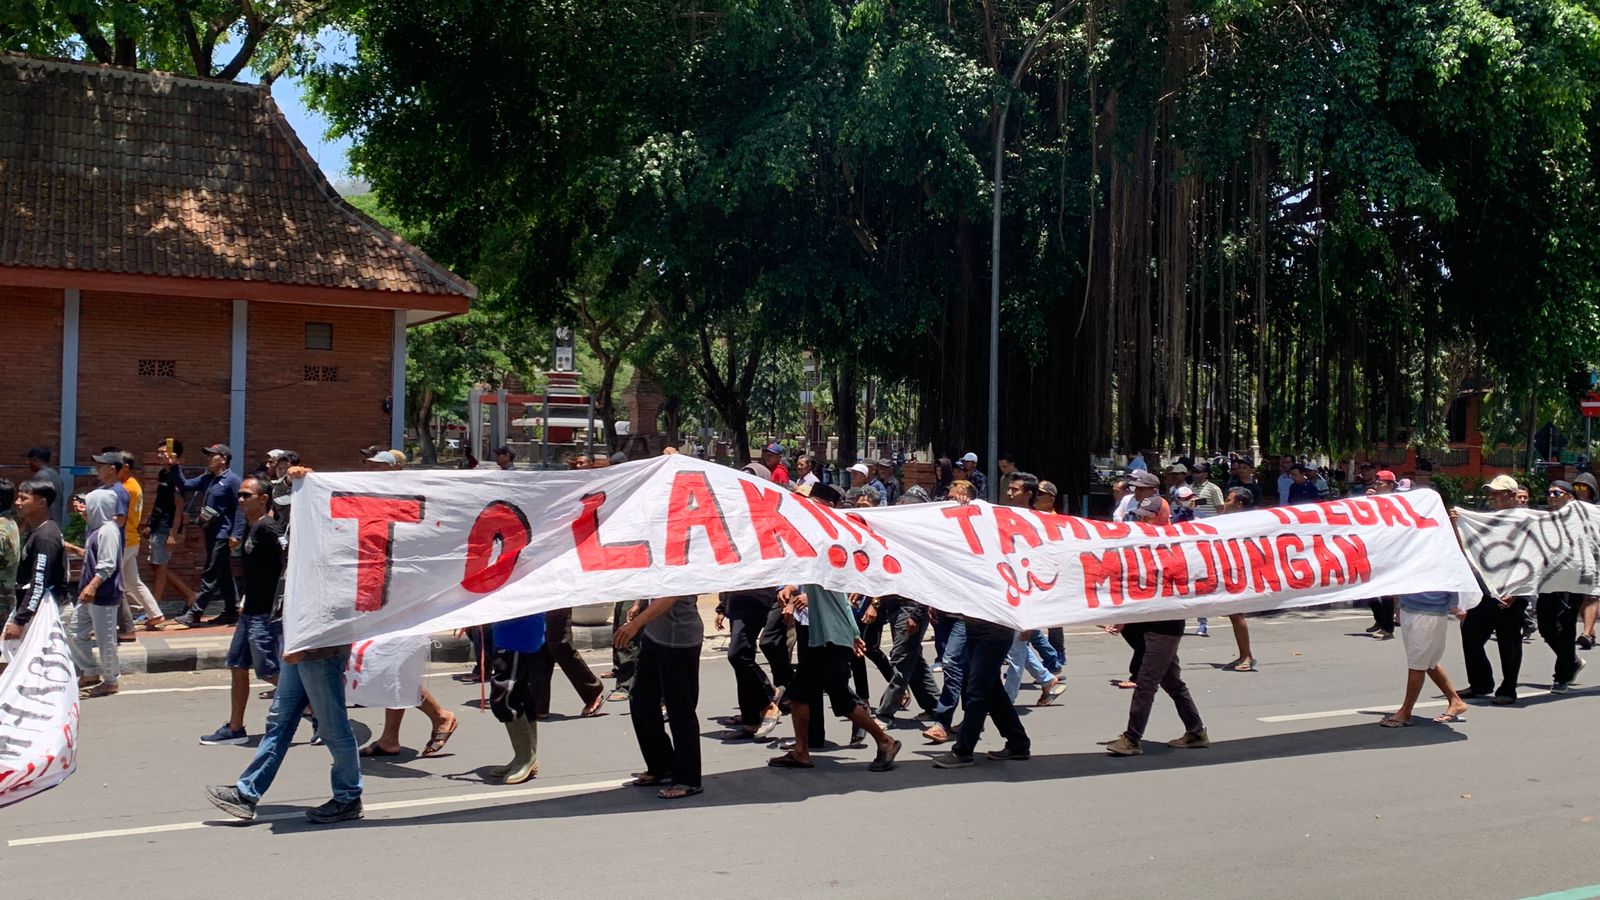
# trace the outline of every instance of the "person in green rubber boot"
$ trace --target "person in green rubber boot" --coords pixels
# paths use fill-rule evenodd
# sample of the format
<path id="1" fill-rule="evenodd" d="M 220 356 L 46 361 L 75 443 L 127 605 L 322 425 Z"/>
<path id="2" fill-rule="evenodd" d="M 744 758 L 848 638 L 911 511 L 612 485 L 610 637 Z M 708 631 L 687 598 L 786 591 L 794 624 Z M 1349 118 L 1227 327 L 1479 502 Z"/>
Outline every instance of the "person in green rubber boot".
<path id="1" fill-rule="evenodd" d="M 535 690 L 532 680 L 535 670 L 535 657 L 545 641 L 545 615 L 540 613 L 492 624 L 494 654 L 490 661 L 489 682 L 489 706 L 497 719 L 505 724 L 514 753 L 510 764 L 490 768 L 490 775 L 501 778 L 503 784 L 520 784 L 537 776 L 537 739 L 535 713 Z"/>

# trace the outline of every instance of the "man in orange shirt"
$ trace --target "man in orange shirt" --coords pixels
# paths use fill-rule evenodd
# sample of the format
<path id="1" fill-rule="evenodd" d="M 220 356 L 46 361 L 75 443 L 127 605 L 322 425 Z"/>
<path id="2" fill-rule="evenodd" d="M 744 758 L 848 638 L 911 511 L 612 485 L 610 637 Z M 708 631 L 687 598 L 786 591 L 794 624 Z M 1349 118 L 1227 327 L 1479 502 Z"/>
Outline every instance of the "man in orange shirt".
<path id="1" fill-rule="evenodd" d="M 123 606 L 129 610 L 135 601 L 144 612 L 146 629 L 156 631 L 163 630 L 165 619 L 156 597 L 142 581 L 139 572 L 138 561 L 141 539 L 141 527 L 144 521 L 143 492 L 139 481 L 132 472 L 133 454 L 124 451 L 120 453 L 121 463 L 117 471 L 118 482 L 128 494 L 128 512 L 124 526 L 125 540 L 120 563 L 123 588 Z"/>

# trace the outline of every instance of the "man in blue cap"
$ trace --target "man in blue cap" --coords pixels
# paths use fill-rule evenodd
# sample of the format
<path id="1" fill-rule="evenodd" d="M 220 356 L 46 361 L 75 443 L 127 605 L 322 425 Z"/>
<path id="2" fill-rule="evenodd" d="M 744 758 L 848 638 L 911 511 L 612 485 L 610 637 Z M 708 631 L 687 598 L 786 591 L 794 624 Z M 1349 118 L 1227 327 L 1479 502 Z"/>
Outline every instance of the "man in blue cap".
<path id="1" fill-rule="evenodd" d="M 774 483 L 784 486 L 788 486 L 790 479 L 789 473 L 782 460 L 783 449 L 782 445 L 774 441 L 764 447 L 761 456 L 761 462 L 771 473 L 771 479 Z"/>

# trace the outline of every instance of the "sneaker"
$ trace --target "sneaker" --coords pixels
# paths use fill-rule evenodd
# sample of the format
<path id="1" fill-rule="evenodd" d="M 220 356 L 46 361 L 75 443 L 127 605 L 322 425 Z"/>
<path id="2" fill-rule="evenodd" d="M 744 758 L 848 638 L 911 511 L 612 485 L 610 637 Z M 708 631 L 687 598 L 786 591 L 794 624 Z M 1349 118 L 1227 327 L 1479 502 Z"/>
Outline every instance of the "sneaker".
<path id="1" fill-rule="evenodd" d="M 1392 630 L 1379 630 L 1372 635 L 1379 640 L 1392 640 L 1395 636 Z"/>
<path id="2" fill-rule="evenodd" d="M 246 798 L 233 786 L 212 785 L 204 788 L 204 796 L 217 808 L 242 820 L 249 821 L 254 819 L 256 814 L 256 802 Z"/>
<path id="3" fill-rule="evenodd" d="M 1518 697 L 1514 694 L 1506 694 L 1496 693 L 1492 700 L 1493 705 L 1516 705 L 1518 702 Z"/>
<path id="4" fill-rule="evenodd" d="M 364 812 L 361 798 L 348 801 L 331 800 L 318 807 L 305 811 L 306 818 L 313 823 L 328 824 L 343 821 L 363 818 Z"/>
<path id="5" fill-rule="evenodd" d="M 969 754 L 959 754 L 952 751 L 933 757 L 932 761 L 933 767 L 944 769 L 951 769 L 971 767 L 975 764 L 974 758 Z"/>
<path id="6" fill-rule="evenodd" d="M 234 612 L 225 612 L 212 620 L 210 624 L 218 626 L 232 626 L 237 624 L 238 620 L 238 614 Z"/>
<path id="7" fill-rule="evenodd" d="M 1194 732 L 1187 732 L 1181 737 L 1167 742 L 1167 746 L 1174 748 L 1187 749 L 1196 749 L 1209 747 L 1210 743 L 1206 730 L 1202 728 Z"/>
<path id="8" fill-rule="evenodd" d="M 1592 649 L 1595 645 L 1595 640 L 1592 636 L 1584 635 L 1580 635 L 1577 639 L 1577 645 L 1579 649 L 1587 650 Z"/>
<path id="9" fill-rule="evenodd" d="M 1201 637 L 1209 637 L 1208 625 L 1204 624 L 1198 624 L 1196 630 L 1196 636 Z"/>
<path id="10" fill-rule="evenodd" d="M 986 753 L 987 758 L 999 761 L 1025 761 L 1031 758 L 1031 750 L 1014 750 L 1008 746 L 997 750 L 991 750 Z"/>
<path id="11" fill-rule="evenodd" d="M 203 621 L 202 615 L 199 610 L 192 609 L 187 611 L 173 620 L 174 624 L 189 628 L 199 626 Z"/>
<path id="12" fill-rule="evenodd" d="M 1564 694 L 1569 692 L 1570 687 L 1568 682 L 1555 682 L 1550 689 L 1551 694 Z"/>
<path id="13" fill-rule="evenodd" d="M 1375 623 L 1364 630 L 1370 634 L 1382 630 L 1382 626 Z"/>
<path id="14" fill-rule="evenodd" d="M 1107 752 L 1117 756 L 1128 756 L 1143 755 L 1142 745 L 1137 741 L 1129 738 L 1125 735 L 1121 735 L 1106 745 Z"/>
<path id="15" fill-rule="evenodd" d="M 231 728 L 226 722 L 214 732 L 199 738 L 199 744 L 211 746 L 220 745 L 243 745 L 249 740 L 246 730 L 242 728 L 235 730 Z"/>

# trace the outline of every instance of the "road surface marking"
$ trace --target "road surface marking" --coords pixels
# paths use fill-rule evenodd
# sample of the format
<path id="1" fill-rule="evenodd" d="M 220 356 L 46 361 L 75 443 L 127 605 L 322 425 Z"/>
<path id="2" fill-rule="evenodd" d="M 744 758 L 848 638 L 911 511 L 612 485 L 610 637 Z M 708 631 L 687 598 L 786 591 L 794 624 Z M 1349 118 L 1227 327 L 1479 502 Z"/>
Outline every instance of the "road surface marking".
<path id="1" fill-rule="evenodd" d="M 1394 705 L 1379 703 L 1371 706 L 1295 714 L 1258 717 L 1257 721 L 1269 724 L 1341 717 L 1392 711 Z M 1518 693 L 1519 699 L 1548 695 L 1552 692 L 1547 689 L 1519 689 Z M 1443 699 L 1414 703 L 1414 709 L 1445 707 L 1447 703 Z M 1596 686 L 1570 688 L 1572 693 L 1581 693 L 1594 690 Z"/>
<path id="2" fill-rule="evenodd" d="M 603 781 L 563 785 L 550 785 L 528 788 L 421 798 L 364 804 L 367 813 L 442 805 L 488 801 L 490 806 L 500 805 L 501 801 L 559 794 L 589 792 L 626 786 L 630 781 L 614 779 Z M 8 840 L 7 847 L 32 846 L 203 829 L 216 826 L 218 822 L 240 826 L 247 824 L 241 821 L 234 822 L 219 812 L 219 818 L 197 821 Z M 304 811 L 259 815 L 254 822 L 270 822 L 304 818 Z"/>

